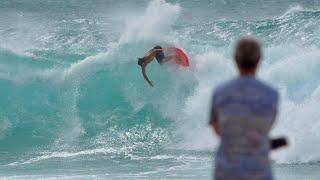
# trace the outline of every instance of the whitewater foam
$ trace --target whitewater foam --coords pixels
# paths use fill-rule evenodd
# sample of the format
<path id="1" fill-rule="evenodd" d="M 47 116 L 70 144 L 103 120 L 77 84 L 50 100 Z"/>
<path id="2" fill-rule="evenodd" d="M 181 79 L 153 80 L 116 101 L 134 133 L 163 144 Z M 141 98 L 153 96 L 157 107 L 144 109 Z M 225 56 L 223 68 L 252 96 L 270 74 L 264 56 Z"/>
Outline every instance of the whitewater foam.
<path id="1" fill-rule="evenodd" d="M 7 165 L 8 166 L 15 166 L 28 164 L 35 163 L 41 161 L 47 160 L 53 158 L 67 158 L 84 155 L 89 155 L 102 154 L 106 155 L 108 154 L 117 153 L 118 151 L 112 148 L 107 148 L 109 149 L 103 148 L 98 148 L 100 149 L 87 150 L 76 152 L 60 152 L 46 153 L 46 155 L 42 155 L 25 161 L 19 162 L 14 162 Z"/>
<path id="2" fill-rule="evenodd" d="M 167 38 L 165 38 L 171 27 L 175 22 L 179 16 L 181 8 L 178 4 L 174 5 L 166 2 L 163 0 L 153 0 L 149 2 L 145 11 L 142 15 L 138 16 L 131 16 L 127 21 L 126 25 L 125 30 L 120 39 L 120 42 L 124 44 L 126 43 L 139 42 L 147 42 L 151 41 L 158 42 L 166 42 Z"/>
<path id="3" fill-rule="evenodd" d="M 320 67 L 317 37 L 319 26 L 317 11 L 310 11 L 311 16 L 299 12 L 310 12 L 301 6 L 294 7 L 278 18 L 258 21 L 219 20 L 202 24 L 191 24 L 179 16 L 185 8 L 178 4 L 172 4 L 162 0 L 151 0 L 142 11 L 125 16 L 126 26 L 117 30 L 121 33 L 112 36 L 112 41 L 102 45 L 93 42 L 94 37 L 86 27 L 101 23 L 78 17 L 68 20 L 60 20 L 53 24 L 61 27 L 51 30 L 42 24 L 43 36 L 35 42 L 33 38 L 39 31 L 33 32 L 31 26 L 37 26 L 43 22 L 31 22 L 20 29 L 29 29 L 24 40 L 26 47 L 15 46 L 22 32 L 18 29 L 8 42 L 1 33 L 2 42 L 6 41 L 6 48 L 13 52 L 7 62 L 0 65 L 0 79 L 5 80 L 4 84 L 11 87 L 7 90 L 17 94 L 9 94 L 11 99 L 17 99 L 11 107 L 12 112 L 4 112 L 4 118 L 0 117 L 0 139 L 11 141 L 20 139 L 21 135 L 16 133 L 17 129 L 41 137 L 47 137 L 47 132 L 38 124 L 54 128 L 43 147 L 62 151 L 61 159 L 70 154 L 62 154 L 70 147 L 83 145 L 82 149 L 91 149 L 95 146 L 111 147 L 138 158 L 132 151 L 147 151 L 169 149 L 181 149 L 201 151 L 211 150 L 217 147 L 218 140 L 213 136 L 207 124 L 212 90 L 220 83 L 235 76 L 236 72 L 230 54 L 232 41 L 242 34 L 258 34 L 264 42 L 265 61 L 258 76 L 279 88 L 282 100 L 280 113 L 273 135 L 287 135 L 290 140 L 290 147 L 282 152 L 275 153 L 273 158 L 279 163 L 314 162 L 320 159 L 316 150 L 320 138 L 317 129 L 320 125 L 317 121 L 319 114 L 317 110 L 320 95 L 317 74 Z M 155 88 L 150 89 L 144 81 L 136 64 L 136 57 L 140 57 L 148 47 L 161 42 L 181 45 L 188 53 L 191 63 L 190 69 L 178 68 L 172 64 L 160 68 L 152 63 L 148 68 L 148 72 L 155 83 Z M 26 61 L 29 57 L 25 52 L 30 52 L 43 60 L 35 65 Z M 80 29 L 72 39 L 64 28 L 79 30 L 73 26 L 66 26 L 69 22 Z M 69 59 L 64 56 L 69 50 L 79 56 Z M 20 66 L 10 63 L 22 56 L 26 59 L 19 59 Z M 100 48 L 99 52 L 84 53 L 93 48 Z M 50 110 L 38 112 L 42 105 Z M 150 156 L 154 158 L 166 159 L 166 156 Z M 43 113 L 48 119 L 34 115 Z M 25 122 L 31 129 L 25 128 L 21 122 Z M 29 94 L 36 97 L 30 99 L 26 98 Z M 46 101 L 53 101 L 53 103 L 46 106 Z M 48 155 L 49 158 L 61 155 Z M 30 161 L 38 162 L 38 158 Z M 47 65 L 50 61 L 54 65 Z M 179 26 L 180 19 L 183 25 Z M 40 52 L 35 53 L 34 48 Z M 38 47 L 45 44 L 44 48 Z M 52 54 L 47 50 L 53 50 Z M 54 53 L 58 54 L 51 58 Z M 27 94 L 18 95 L 23 92 Z"/>

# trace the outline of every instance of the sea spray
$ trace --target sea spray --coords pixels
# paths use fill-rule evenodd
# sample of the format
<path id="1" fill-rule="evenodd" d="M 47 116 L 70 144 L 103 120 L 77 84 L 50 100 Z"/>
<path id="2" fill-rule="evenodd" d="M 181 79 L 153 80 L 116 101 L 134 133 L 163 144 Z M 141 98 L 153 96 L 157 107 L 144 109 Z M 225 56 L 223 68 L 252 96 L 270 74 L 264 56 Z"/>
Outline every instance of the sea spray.
<path id="1" fill-rule="evenodd" d="M 197 177 L 209 178 L 212 157 L 218 144 L 218 138 L 212 135 L 208 122 L 212 89 L 221 83 L 236 76 L 237 72 L 233 62 L 233 44 L 240 36 L 250 34 L 256 36 L 261 40 L 264 52 L 263 60 L 258 76 L 268 83 L 279 89 L 281 96 L 281 106 L 272 136 L 288 135 L 290 146 L 272 155 L 277 170 L 278 164 L 289 164 L 306 163 L 303 167 L 297 167 L 302 170 L 312 162 L 316 164 L 320 159 L 316 148 L 319 143 L 318 122 L 319 82 L 318 78 L 319 62 L 319 8 L 304 2 L 297 8 L 290 3 L 268 1 L 263 7 L 253 2 L 245 7 L 262 11 L 258 17 L 246 18 L 228 15 L 242 11 L 243 2 L 232 1 L 236 4 L 231 12 L 227 7 L 230 3 L 221 4 L 217 1 L 210 3 L 206 1 L 184 1 L 173 3 L 161 0 L 125 2 L 120 1 L 106 2 L 95 1 L 88 3 L 83 1 L 73 2 L 64 2 L 63 9 L 58 2 L 42 2 L 48 9 L 44 12 L 41 4 L 33 3 L 29 0 L 16 4 L 10 1 L 2 1 L 1 17 L 8 17 L 0 25 L 0 172 L 1 176 L 8 177 L 21 173 L 22 178 L 34 179 L 47 177 L 49 168 L 55 178 L 62 174 L 78 178 L 125 178 L 132 177 L 136 178 Z M 145 82 L 135 59 L 142 56 L 151 46 L 158 45 L 175 45 L 184 48 L 190 58 L 191 67 L 182 69 L 171 62 L 160 67 L 155 61 L 148 65 L 147 72 L 156 85 L 152 89 Z M 85 172 L 90 175 L 79 175 L 79 172 Z M 259 18 L 264 13 L 269 16 Z"/>

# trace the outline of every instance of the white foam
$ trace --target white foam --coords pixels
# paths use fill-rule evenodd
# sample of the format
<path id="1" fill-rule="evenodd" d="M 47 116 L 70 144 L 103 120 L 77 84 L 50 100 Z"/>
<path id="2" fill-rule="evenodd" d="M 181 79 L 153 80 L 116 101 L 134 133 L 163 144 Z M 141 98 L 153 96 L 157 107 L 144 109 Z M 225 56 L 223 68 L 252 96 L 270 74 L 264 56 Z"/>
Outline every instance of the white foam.
<path id="1" fill-rule="evenodd" d="M 10 130 L 12 126 L 12 125 L 8 119 L 6 119 L 2 118 L 1 120 L 0 118 L 0 140 L 5 138 L 10 131 Z"/>
<path id="2" fill-rule="evenodd" d="M 279 18 L 283 18 L 294 13 L 299 12 L 304 10 L 304 8 L 300 5 L 296 5 L 291 7 L 284 13 L 284 14 L 279 17 Z"/>
<path id="3" fill-rule="evenodd" d="M 197 82 L 197 85 L 192 95 L 185 100 L 182 113 L 175 112 L 175 118 L 179 127 L 176 133 L 180 134 L 183 138 L 183 142 L 177 146 L 186 149 L 200 150 L 204 150 L 211 149 L 217 145 L 217 140 L 212 134 L 212 130 L 209 128 L 208 123 L 210 105 L 210 101 L 212 92 L 212 88 L 224 80 L 231 78 L 235 71 L 232 64 L 231 60 L 227 59 L 220 54 L 215 52 L 211 52 L 207 53 L 201 54 L 192 58 L 192 73 Z"/>
<path id="4" fill-rule="evenodd" d="M 166 34 L 167 34 L 171 27 L 179 16 L 181 8 L 177 3 L 176 5 L 168 3 L 163 0 L 153 0 L 149 2 L 149 3 L 146 9 L 142 14 L 138 16 L 132 15 L 127 19 L 125 30 L 120 39 L 120 43 L 129 43 L 143 41 L 151 41 L 149 40 L 164 42 Z"/>
<path id="5" fill-rule="evenodd" d="M 35 157 L 25 161 L 19 162 L 14 162 L 7 165 L 8 166 L 14 166 L 28 164 L 35 163 L 41 161 L 50 159 L 55 158 L 69 158 L 84 155 L 89 155 L 102 154 L 106 154 L 115 153 L 118 151 L 112 148 L 99 148 L 97 149 L 85 150 L 77 152 L 54 152 L 47 154 Z"/>
<path id="6" fill-rule="evenodd" d="M 302 163 L 320 161 L 320 156 L 318 152 L 320 141 L 320 134 L 318 130 L 320 126 L 320 122 L 318 118 L 320 114 L 318 109 L 320 97 L 319 88 L 320 90 L 319 80 L 316 75 L 320 71 L 319 54 L 319 50 L 312 50 L 304 49 L 304 53 L 297 56 L 290 56 L 271 65 L 269 69 L 265 70 L 262 74 L 268 81 L 272 82 L 279 87 L 281 94 L 281 104 L 277 123 L 273 132 L 274 135 L 286 135 L 290 141 L 290 145 L 288 148 L 278 152 L 273 153 L 273 157 L 276 162 L 283 163 Z"/>
<path id="7" fill-rule="evenodd" d="M 320 135 L 319 131 L 320 123 L 318 119 L 320 115 L 319 107 L 320 97 L 320 89 L 319 80 L 317 75 L 320 70 L 320 54 L 319 50 L 304 48 L 300 47 L 300 50 L 295 53 L 290 53 L 285 55 L 279 54 L 272 54 L 275 60 L 271 60 L 269 54 L 265 54 L 266 62 L 261 65 L 259 76 L 263 80 L 279 89 L 281 96 L 281 100 L 278 118 L 272 132 L 272 136 L 284 135 L 288 137 L 290 142 L 290 146 L 282 151 L 277 151 L 272 154 L 272 158 L 278 163 L 303 163 L 320 161 L 320 156 L 318 152 L 320 141 Z M 216 52 L 211 52 L 198 55 L 191 59 L 193 64 L 190 73 L 189 80 L 195 80 L 197 83 L 192 95 L 185 99 L 182 114 L 180 109 L 174 110 L 169 117 L 176 121 L 177 133 L 178 137 L 182 137 L 182 141 L 176 146 L 184 149 L 203 150 L 212 149 L 218 146 L 218 141 L 216 137 L 212 135 L 211 129 L 208 126 L 209 111 L 212 88 L 224 81 L 236 75 L 236 69 L 231 59 L 227 59 L 222 55 Z M 173 98 L 164 104 L 166 107 L 176 103 Z M 281 46 L 271 47 L 275 51 L 285 48 Z"/>

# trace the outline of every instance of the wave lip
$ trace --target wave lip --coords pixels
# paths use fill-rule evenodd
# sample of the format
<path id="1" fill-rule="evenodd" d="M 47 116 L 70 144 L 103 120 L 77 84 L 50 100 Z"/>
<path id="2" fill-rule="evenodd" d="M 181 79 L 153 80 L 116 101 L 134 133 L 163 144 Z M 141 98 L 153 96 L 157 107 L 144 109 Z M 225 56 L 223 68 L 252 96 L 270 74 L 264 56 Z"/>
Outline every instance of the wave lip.
<path id="1" fill-rule="evenodd" d="M 130 17 L 127 21 L 126 25 L 125 30 L 120 39 L 120 43 L 124 43 L 142 41 L 149 41 L 151 40 L 157 42 L 157 41 L 164 42 L 164 39 L 169 30 L 178 18 L 181 11 L 181 7 L 177 4 L 172 4 L 168 3 L 164 0 L 151 0 L 147 6 L 146 10 L 139 16 L 134 17 Z"/>

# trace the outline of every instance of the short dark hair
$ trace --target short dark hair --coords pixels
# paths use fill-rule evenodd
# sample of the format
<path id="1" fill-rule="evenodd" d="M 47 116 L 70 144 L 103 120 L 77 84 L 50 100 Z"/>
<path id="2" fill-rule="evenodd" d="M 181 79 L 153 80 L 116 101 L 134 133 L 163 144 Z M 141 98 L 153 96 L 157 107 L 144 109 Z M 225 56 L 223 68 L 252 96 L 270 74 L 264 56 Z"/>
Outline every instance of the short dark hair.
<path id="1" fill-rule="evenodd" d="M 162 49 L 162 47 L 158 45 L 153 48 L 155 49 Z"/>
<path id="2" fill-rule="evenodd" d="M 256 40 L 255 39 L 250 37 L 246 37 L 239 40 L 236 45 L 235 52 L 235 59 L 238 65 L 242 68 L 247 69 L 251 69 L 256 67 L 260 61 L 261 55 L 260 43 Z"/>

